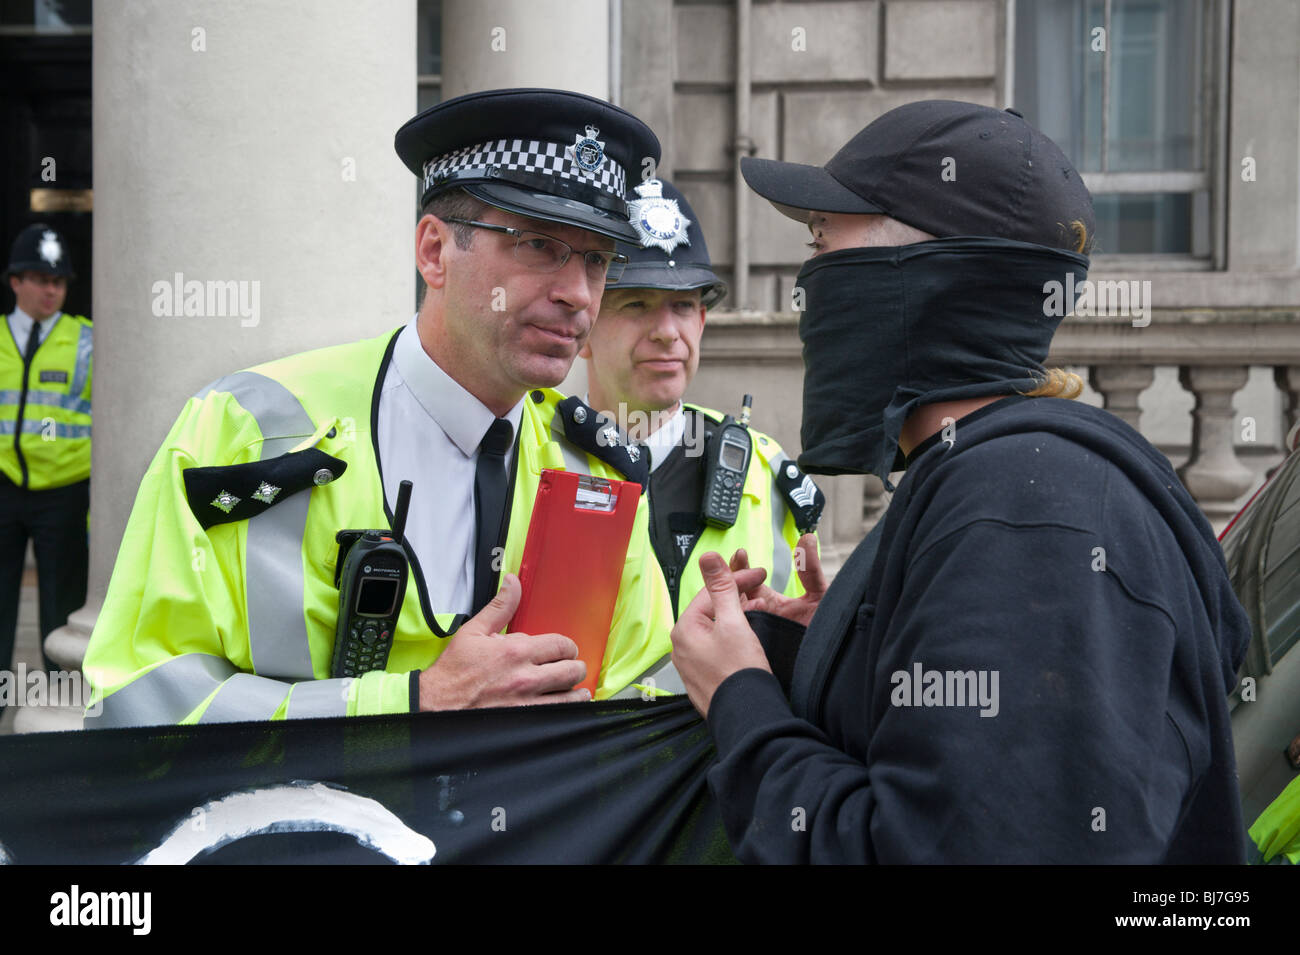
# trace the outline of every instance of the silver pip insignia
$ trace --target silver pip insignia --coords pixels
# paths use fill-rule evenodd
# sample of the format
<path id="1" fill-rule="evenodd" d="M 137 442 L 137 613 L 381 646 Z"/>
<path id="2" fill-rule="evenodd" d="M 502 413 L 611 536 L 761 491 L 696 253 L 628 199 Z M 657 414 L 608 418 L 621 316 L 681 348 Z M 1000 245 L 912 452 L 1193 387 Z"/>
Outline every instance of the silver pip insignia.
<path id="1" fill-rule="evenodd" d="M 641 198 L 628 202 L 629 218 L 643 248 L 656 247 L 669 254 L 679 245 L 690 245 L 687 231 L 691 221 L 682 214 L 675 199 L 663 198 L 662 193 L 663 183 L 657 179 L 650 179 L 635 187 L 635 191 Z"/>

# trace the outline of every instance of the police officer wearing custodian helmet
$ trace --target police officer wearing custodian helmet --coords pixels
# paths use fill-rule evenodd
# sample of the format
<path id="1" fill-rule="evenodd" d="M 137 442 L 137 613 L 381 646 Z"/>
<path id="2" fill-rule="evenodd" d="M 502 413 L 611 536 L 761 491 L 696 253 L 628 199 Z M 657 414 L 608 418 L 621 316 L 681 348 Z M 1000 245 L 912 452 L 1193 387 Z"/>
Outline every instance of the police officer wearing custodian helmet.
<path id="1" fill-rule="evenodd" d="M 8 668 L 14 644 L 19 597 L 27 543 L 30 537 L 37 565 L 39 593 L 39 627 L 44 653 L 44 637 L 65 624 L 69 614 L 85 604 L 88 566 L 87 521 L 89 494 L 91 425 L 92 329 L 90 319 L 61 312 L 74 273 L 62 235 L 42 223 L 26 227 L 14 240 L 5 272 L 16 306 L 4 319 L 5 329 L 0 335 L 0 667 Z"/>

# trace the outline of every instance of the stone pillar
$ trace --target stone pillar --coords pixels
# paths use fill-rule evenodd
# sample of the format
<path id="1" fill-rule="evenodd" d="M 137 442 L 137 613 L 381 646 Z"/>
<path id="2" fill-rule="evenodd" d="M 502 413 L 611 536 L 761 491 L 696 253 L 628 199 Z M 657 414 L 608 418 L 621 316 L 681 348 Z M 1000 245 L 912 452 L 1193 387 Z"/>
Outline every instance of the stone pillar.
<path id="1" fill-rule="evenodd" d="M 516 87 L 546 87 L 570 90 L 602 98 L 609 97 L 610 44 L 608 0 L 443 0 L 443 55 L 442 92 L 443 100 L 485 89 Z"/>
<path id="2" fill-rule="evenodd" d="M 1184 366 L 1180 368 L 1180 382 L 1195 395 L 1191 452 L 1189 462 L 1178 470 L 1178 476 L 1218 531 L 1235 512 L 1234 501 L 1250 488 L 1255 479 L 1253 473 L 1236 459 L 1234 444 L 1237 427 L 1232 400 L 1235 393 L 1245 385 L 1248 377 L 1247 366 Z"/>
<path id="3" fill-rule="evenodd" d="M 608 0 L 442 0 L 443 48 L 442 99 L 493 88 L 542 87 L 571 90 L 607 100 L 610 88 L 610 32 Z M 585 361 L 577 360 L 559 388 L 564 394 L 585 394 L 587 386 Z M 630 182 L 640 181 L 639 170 L 628 170 Z"/>
<path id="4" fill-rule="evenodd" d="M 819 531 L 822 548 L 822 561 L 829 577 L 836 573 L 865 535 L 864 514 L 866 483 L 870 479 L 875 490 L 882 487 L 878 479 L 857 475 L 816 476 L 817 482 L 827 494 L 827 506 Z"/>
<path id="5" fill-rule="evenodd" d="M 1140 411 L 1138 398 L 1154 381 L 1154 367 L 1149 365 L 1097 365 L 1090 369 L 1089 380 L 1091 387 L 1103 396 L 1105 409 L 1120 418 L 1136 430 L 1139 430 Z"/>
<path id="6" fill-rule="evenodd" d="M 187 397 L 221 375 L 279 356 L 383 333 L 408 321 L 414 310 L 413 234 L 416 187 L 392 149 L 394 131 L 416 111 L 415 0 L 368 5 L 362 17 L 350 0 L 287 0 L 271 4 L 211 4 L 198 9 L 164 0 L 138 0 L 130 4 L 96 3 L 93 43 L 95 178 L 94 277 L 95 362 L 89 593 L 87 605 L 47 639 L 47 652 L 64 667 L 79 666 L 107 585 L 140 479 Z M 191 283 L 236 283 L 242 308 L 201 314 L 175 315 L 175 302 Z M 69 722 L 50 709 L 21 711 L 16 732 L 60 727 Z"/>

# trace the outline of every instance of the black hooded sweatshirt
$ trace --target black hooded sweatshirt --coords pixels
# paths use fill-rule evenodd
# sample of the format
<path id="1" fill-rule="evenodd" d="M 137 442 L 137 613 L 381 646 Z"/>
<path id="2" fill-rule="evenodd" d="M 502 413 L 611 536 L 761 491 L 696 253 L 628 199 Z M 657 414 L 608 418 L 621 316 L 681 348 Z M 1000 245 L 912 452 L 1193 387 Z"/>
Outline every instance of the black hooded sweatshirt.
<path id="1" fill-rule="evenodd" d="M 717 689 L 707 718 L 721 758 L 709 775 L 733 847 L 741 860 L 771 862 L 1012 862 L 1243 863 L 1244 838 L 1227 701 L 1251 632 L 1210 527 L 1162 455 L 1118 417 L 1070 400 L 1010 396 L 976 411 L 917 448 L 880 527 L 875 560 L 849 562 L 831 586 L 848 621 L 827 634 L 829 593 L 804 638 L 804 651 L 824 653 L 809 721 L 796 716 L 774 676 L 754 668 L 733 674 Z"/>

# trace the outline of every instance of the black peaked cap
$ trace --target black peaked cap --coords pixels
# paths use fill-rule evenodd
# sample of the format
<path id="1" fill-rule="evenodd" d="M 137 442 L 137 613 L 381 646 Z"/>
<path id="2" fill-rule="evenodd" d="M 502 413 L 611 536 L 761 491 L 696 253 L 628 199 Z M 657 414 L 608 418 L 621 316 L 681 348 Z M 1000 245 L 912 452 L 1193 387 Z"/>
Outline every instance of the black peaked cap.
<path id="1" fill-rule="evenodd" d="M 395 135 L 395 148 L 406 167 L 422 179 L 422 204 L 442 192 L 461 187 L 486 203 L 517 214 L 589 230 L 632 242 L 637 238 L 628 221 L 626 202 L 627 187 L 658 166 L 662 148 L 650 128 L 630 113 L 598 98 L 570 91 L 546 89 L 502 89 L 467 94 L 430 107 L 404 124 Z"/>

